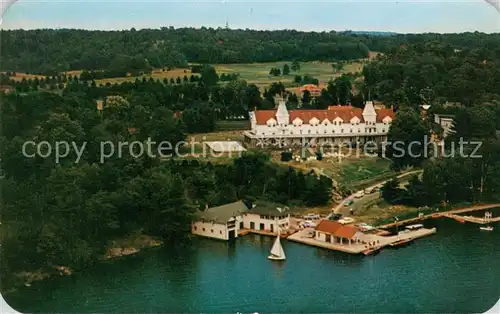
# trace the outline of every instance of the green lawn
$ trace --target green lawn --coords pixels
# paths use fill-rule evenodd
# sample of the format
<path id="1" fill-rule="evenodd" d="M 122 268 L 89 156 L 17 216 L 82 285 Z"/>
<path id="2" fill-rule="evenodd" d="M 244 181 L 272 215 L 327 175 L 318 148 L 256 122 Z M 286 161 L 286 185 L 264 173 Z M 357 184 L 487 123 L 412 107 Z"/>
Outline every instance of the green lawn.
<path id="1" fill-rule="evenodd" d="M 375 157 L 361 157 L 363 158 L 351 159 L 343 161 L 339 164 L 337 163 L 337 169 L 332 169 L 333 171 L 328 171 L 331 169 L 325 169 L 325 174 L 329 175 L 343 186 L 350 189 L 362 188 L 369 185 L 393 176 L 397 174 L 389 168 L 390 164 L 388 160 Z"/>
<path id="2" fill-rule="evenodd" d="M 221 120 L 216 122 L 216 131 L 225 131 L 244 130 L 249 130 L 250 128 L 250 124 L 249 120 Z"/>
<path id="3" fill-rule="evenodd" d="M 299 84 L 294 83 L 295 74 L 303 76 L 307 74 L 318 79 L 320 83 L 320 87 L 324 87 L 328 81 L 345 73 L 358 73 L 362 71 L 363 66 L 369 59 L 357 60 L 346 63 L 341 71 L 336 72 L 332 69 L 331 62 L 322 62 L 316 61 L 300 63 L 301 69 L 295 72 L 291 71 L 289 75 L 273 76 L 269 75 L 270 68 L 279 68 L 281 71 L 286 63 L 291 67 L 292 61 L 286 61 L 263 63 L 229 64 L 219 64 L 213 65 L 219 75 L 223 73 L 227 74 L 236 73 L 240 73 L 240 78 L 257 85 L 262 90 L 272 84 L 270 83 L 281 81 L 289 91 L 298 93 Z M 189 76 L 192 74 L 190 69 L 174 69 L 162 71 L 164 69 L 154 69 L 152 73 L 144 76 L 147 79 L 151 78 L 160 80 L 180 77 Z M 137 78 L 142 79 L 142 77 L 121 77 L 96 80 L 96 84 L 119 83 L 130 81 L 135 81 Z M 20 79 L 27 75 L 19 73 L 14 79 Z M 81 71 L 72 71 L 72 74 L 79 74 Z M 226 84 L 224 81 L 220 84 Z"/>
<path id="4" fill-rule="evenodd" d="M 273 68 L 278 68 L 282 70 L 284 65 L 287 64 L 291 67 L 292 61 L 287 61 L 264 63 L 238 64 L 222 64 L 214 65 L 218 74 L 224 73 L 228 74 L 235 73 L 239 73 L 241 78 L 262 88 L 268 87 L 271 83 L 280 81 L 288 88 L 293 88 L 299 86 L 293 82 L 295 75 L 300 75 L 302 76 L 307 74 L 318 79 L 320 82 L 320 86 L 327 84 L 328 81 L 344 73 L 354 73 L 361 72 L 363 66 L 364 60 L 353 61 L 345 65 L 341 72 L 334 72 L 330 62 L 305 62 L 301 63 L 301 69 L 296 72 L 291 71 L 289 75 L 285 76 L 270 76 L 269 71 Z"/>

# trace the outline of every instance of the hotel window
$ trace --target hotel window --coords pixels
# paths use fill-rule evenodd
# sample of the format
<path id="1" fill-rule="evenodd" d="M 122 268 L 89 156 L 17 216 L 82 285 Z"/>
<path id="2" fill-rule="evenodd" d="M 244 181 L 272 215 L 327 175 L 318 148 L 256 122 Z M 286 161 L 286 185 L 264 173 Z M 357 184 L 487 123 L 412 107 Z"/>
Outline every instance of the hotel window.
<path id="1" fill-rule="evenodd" d="M 203 233 L 205 230 L 205 228 L 202 228 Z"/>
<path id="2" fill-rule="evenodd" d="M 198 227 L 194 226 L 194 230 L 197 230 L 197 228 Z"/>
<path id="3" fill-rule="evenodd" d="M 211 229 L 211 233 L 215 232 L 213 231 L 215 230 Z"/>
<path id="4" fill-rule="evenodd" d="M 220 231 L 220 234 L 222 234 L 222 231 Z"/>
<path id="5" fill-rule="evenodd" d="M 308 130 L 309 135 L 311 132 L 311 130 Z"/>
<path id="6" fill-rule="evenodd" d="M 343 131 L 345 130 L 341 129 L 341 133 L 345 132 Z"/>

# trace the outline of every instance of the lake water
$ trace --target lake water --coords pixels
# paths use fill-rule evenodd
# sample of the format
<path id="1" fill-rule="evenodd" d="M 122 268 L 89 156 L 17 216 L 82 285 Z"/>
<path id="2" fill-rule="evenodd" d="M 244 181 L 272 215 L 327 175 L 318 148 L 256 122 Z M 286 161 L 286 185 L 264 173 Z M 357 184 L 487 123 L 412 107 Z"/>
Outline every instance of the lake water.
<path id="1" fill-rule="evenodd" d="M 117 260 L 103 263 L 73 275 L 35 284 L 12 295 L 7 300 L 15 309 L 25 312 L 169 312 L 259 313 L 336 312 L 390 313 L 425 312 L 483 312 L 491 308 L 500 298 L 500 224 L 496 224 L 493 232 L 480 231 L 478 225 L 462 224 L 446 218 L 436 221 L 428 221 L 425 225 L 438 227 L 438 234 L 418 240 L 406 247 L 382 250 L 380 254 L 372 256 L 354 256 L 312 247 L 284 240 L 283 245 L 288 259 L 284 262 L 272 262 L 267 259 L 274 238 L 247 234 L 232 244 L 209 239 L 197 239 L 183 248 L 156 248 Z"/>

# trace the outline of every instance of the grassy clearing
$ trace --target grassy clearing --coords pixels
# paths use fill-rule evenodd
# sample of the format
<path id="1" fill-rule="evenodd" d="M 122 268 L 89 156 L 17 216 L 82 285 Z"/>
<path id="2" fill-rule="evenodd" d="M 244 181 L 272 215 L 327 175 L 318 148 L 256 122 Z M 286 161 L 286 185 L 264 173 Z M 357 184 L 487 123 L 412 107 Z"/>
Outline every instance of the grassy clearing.
<path id="1" fill-rule="evenodd" d="M 187 144 L 178 151 L 183 154 L 182 159 L 197 159 L 204 162 L 210 162 L 214 164 L 224 164 L 231 163 L 234 159 L 239 157 L 240 153 L 235 152 L 229 153 L 222 153 L 212 154 L 208 148 L 203 146 L 203 142 L 212 141 L 236 141 L 243 142 L 243 131 L 241 130 L 237 131 L 234 130 L 230 131 L 220 131 L 207 133 L 191 134 L 188 135 L 186 140 Z"/>
<path id="2" fill-rule="evenodd" d="M 282 70 L 285 64 L 291 65 L 293 61 L 286 61 L 263 63 L 229 64 L 216 64 L 214 65 L 219 75 L 223 73 L 228 74 L 239 73 L 241 78 L 252 84 L 256 84 L 262 91 L 274 82 L 281 81 L 289 91 L 299 94 L 300 86 L 294 82 L 295 75 L 299 75 L 303 76 L 307 74 L 320 80 L 319 88 L 325 87 L 328 81 L 345 73 L 358 73 L 362 71 L 363 66 L 378 53 L 372 52 L 369 58 L 346 63 L 341 71 L 334 72 L 330 62 L 321 62 L 317 61 L 301 63 L 301 69 L 286 76 L 273 76 L 269 75 L 270 68 L 279 68 Z M 128 77 L 107 78 L 96 80 L 96 84 L 110 84 L 134 81 L 143 77 L 147 79 L 153 78 L 154 80 L 175 79 L 193 75 L 198 76 L 199 74 L 195 73 L 193 74 L 190 69 L 172 69 L 163 71 L 163 69 L 154 69 L 152 73 L 139 77 L 126 76 Z M 19 81 L 23 79 L 43 78 L 44 76 L 21 73 L 16 73 L 13 79 Z M 80 75 L 82 70 L 73 70 L 65 72 L 66 75 Z"/>
<path id="3" fill-rule="evenodd" d="M 188 141 L 192 140 L 193 138 L 195 142 L 207 141 L 243 141 L 244 137 L 243 135 L 243 131 L 239 130 L 234 130 L 232 131 L 222 131 L 205 133 L 193 134 L 188 135 Z"/>
<path id="4" fill-rule="evenodd" d="M 397 215 L 400 219 L 404 219 L 404 217 L 416 217 L 421 210 L 417 208 L 413 207 L 398 205 L 391 205 L 387 203 L 381 199 L 377 199 L 372 202 L 367 204 L 359 209 L 360 210 L 356 209 L 354 217 L 358 221 L 376 225 L 387 222 L 392 222 Z"/>
<path id="5" fill-rule="evenodd" d="M 390 161 L 376 157 L 361 156 L 357 157 L 355 153 L 351 155 L 353 156 L 344 158 L 339 162 L 338 158 L 332 157 L 328 158 L 324 158 L 320 161 L 316 160 L 303 162 L 298 162 L 292 161 L 284 164 L 289 165 L 307 172 L 314 170 L 321 172 L 334 180 L 340 185 L 344 186 L 349 189 L 362 188 L 383 180 L 397 176 L 396 172 L 389 169 Z M 280 153 L 275 153 L 274 158 L 275 162 L 280 162 Z"/>
<path id="6" fill-rule="evenodd" d="M 361 72 L 363 66 L 367 60 L 361 60 L 357 61 L 353 61 L 345 65 L 341 72 L 334 72 L 329 62 L 305 62 L 301 63 L 301 69 L 296 72 L 292 72 L 286 76 L 273 76 L 269 75 L 270 68 L 280 68 L 281 71 L 286 63 L 291 67 L 292 61 L 287 61 L 264 63 L 238 64 L 224 64 L 214 65 L 219 74 L 224 73 L 228 74 L 235 73 L 239 73 L 241 78 L 260 87 L 261 89 L 266 88 L 273 82 L 281 81 L 291 92 L 299 93 L 299 87 L 293 82 L 295 75 L 309 75 L 316 78 L 320 81 L 320 87 L 324 87 L 328 81 L 345 73 L 356 73 Z"/>
<path id="7" fill-rule="evenodd" d="M 221 120 L 216 122 L 216 131 L 222 132 L 227 131 L 246 130 L 250 129 L 250 122 L 247 120 Z"/>
<path id="8" fill-rule="evenodd" d="M 200 75 L 196 73 L 191 73 L 191 69 L 177 69 L 167 70 L 163 71 L 163 69 L 154 69 L 151 74 L 147 74 L 140 77 L 134 77 L 128 76 L 130 77 L 109 78 L 96 80 L 96 84 L 104 84 L 108 83 L 112 84 L 117 83 L 119 84 L 123 82 L 130 81 L 134 81 L 138 78 L 142 80 L 142 77 L 145 77 L 148 81 L 151 77 L 152 79 L 163 81 L 165 78 L 169 80 L 172 78 L 176 80 L 179 76 L 182 80 L 184 76 L 190 77 L 192 75 L 196 76 Z"/>
<path id="9" fill-rule="evenodd" d="M 42 75 L 39 75 L 29 74 L 18 72 L 14 73 L 17 75 L 9 77 L 15 81 L 21 81 L 24 79 L 29 80 L 27 79 L 31 79 L 33 80 L 36 78 L 41 79 L 46 77 Z"/>

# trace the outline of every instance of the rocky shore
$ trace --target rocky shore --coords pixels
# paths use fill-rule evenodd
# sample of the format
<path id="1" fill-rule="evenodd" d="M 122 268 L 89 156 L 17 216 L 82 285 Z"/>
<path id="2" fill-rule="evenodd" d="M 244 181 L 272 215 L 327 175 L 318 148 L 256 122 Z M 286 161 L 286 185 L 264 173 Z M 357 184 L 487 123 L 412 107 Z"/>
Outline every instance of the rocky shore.
<path id="1" fill-rule="evenodd" d="M 106 252 L 99 260 L 108 260 L 138 253 L 143 249 L 160 246 L 163 245 L 161 241 L 148 235 L 140 234 L 133 234 L 125 238 L 110 241 L 106 250 Z M 68 276 L 72 275 L 74 271 L 70 267 L 61 265 L 55 265 L 45 268 L 32 271 L 24 271 L 14 274 L 15 280 L 14 287 L 23 285 L 27 287 L 31 286 L 35 282 L 44 280 L 58 276 Z M 15 291 L 15 288 L 10 288 L 6 293 Z"/>

